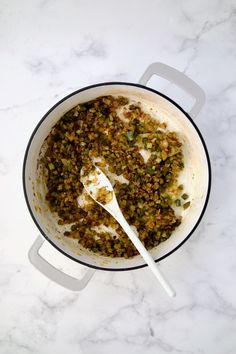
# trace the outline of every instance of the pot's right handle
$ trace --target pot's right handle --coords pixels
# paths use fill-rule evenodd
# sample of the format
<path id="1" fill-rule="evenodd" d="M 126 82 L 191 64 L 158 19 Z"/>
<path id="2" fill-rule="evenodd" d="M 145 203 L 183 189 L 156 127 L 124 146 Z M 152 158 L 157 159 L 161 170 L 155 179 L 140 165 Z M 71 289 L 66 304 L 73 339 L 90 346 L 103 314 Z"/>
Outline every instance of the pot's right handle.
<path id="1" fill-rule="evenodd" d="M 161 63 L 152 63 L 146 70 L 138 82 L 142 85 L 146 85 L 147 83 L 153 75 L 157 75 L 162 77 L 175 84 L 181 88 L 189 94 L 194 98 L 195 98 L 195 102 L 193 106 L 189 112 L 190 116 L 193 118 L 197 116 L 201 110 L 205 102 L 205 94 L 203 90 L 191 79 L 181 72 L 165 64 Z"/>
<path id="2" fill-rule="evenodd" d="M 36 268 L 47 277 L 58 284 L 70 290 L 75 291 L 79 291 L 84 289 L 90 280 L 94 273 L 96 269 L 88 268 L 85 274 L 82 279 L 77 279 L 69 275 L 62 272 L 46 261 L 39 253 L 39 251 L 45 241 L 39 235 L 31 247 L 28 254 L 29 259 L 32 265 Z"/>

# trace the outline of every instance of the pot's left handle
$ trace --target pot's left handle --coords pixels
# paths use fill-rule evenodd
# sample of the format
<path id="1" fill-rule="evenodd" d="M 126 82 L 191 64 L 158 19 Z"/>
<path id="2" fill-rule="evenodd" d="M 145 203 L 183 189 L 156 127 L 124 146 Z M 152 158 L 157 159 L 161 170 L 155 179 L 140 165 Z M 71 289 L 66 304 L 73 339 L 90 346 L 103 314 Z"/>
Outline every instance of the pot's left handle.
<path id="1" fill-rule="evenodd" d="M 38 236 L 29 251 L 28 256 L 30 261 L 32 265 L 36 268 L 43 274 L 51 280 L 62 286 L 67 289 L 74 291 L 79 291 L 84 289 L 92 277 L 95 272 L 95 270 L 91 268 L 88 268 L 85 274 L 82 279 L 77 279 L 69 275 L 62 272 L 46 261 L 39 253 L 39 251 L 42 246 L 44 242 L 41 236 Z"/>

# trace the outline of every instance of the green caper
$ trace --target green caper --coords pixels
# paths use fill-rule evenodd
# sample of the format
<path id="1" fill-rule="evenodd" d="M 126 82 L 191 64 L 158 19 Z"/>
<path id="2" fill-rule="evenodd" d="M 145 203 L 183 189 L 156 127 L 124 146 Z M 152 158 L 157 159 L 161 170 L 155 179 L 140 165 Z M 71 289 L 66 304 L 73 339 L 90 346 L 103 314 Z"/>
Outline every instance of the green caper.
<path id="1" fill-rule="evenodd" d="M 189 198 L 188 194 L 184 193 L 181 197 L 183 200 L 187 200 Z"/>
<path id="2" fill-rule="evenodd" d="M 187 202 L 183 204 L 183 208 L 186 209 L 190 206 L 190 201 Z"/>

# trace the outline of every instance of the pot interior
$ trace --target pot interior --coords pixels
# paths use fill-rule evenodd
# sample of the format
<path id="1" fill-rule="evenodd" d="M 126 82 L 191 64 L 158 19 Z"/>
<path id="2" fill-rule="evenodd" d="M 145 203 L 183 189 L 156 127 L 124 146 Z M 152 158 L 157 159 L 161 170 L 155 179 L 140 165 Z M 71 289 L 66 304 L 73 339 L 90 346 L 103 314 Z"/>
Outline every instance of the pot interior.
<path id="1" fill-rule="evenodd" d="M 106 95 L 122 95 L 130 98 L 136 101 L 140 101 L 143 109 L 157 119 L 166 122 L 169 129 L 177 132 L 183 144 L 183 148 L 185 163 L 185 167 L 178 181 L 184 185 L 184 190 L 189 194 L 191 203 L 190 207 L 184 211 L 181 207 L 182 222 L 180 226 L 174 231 L 171 237 L 150 251 L 155 260 L 159 260 L 167 255 L 180 245 L 191 233 L 198 223 L 201 217 L 207 201 L 208 195 L 210 173 L 209 168 L 209 164 L 204 146 L 199 134 L 194 126 L 185 113 L 165 97 L 152 90 L 133 84 L 113 83 L 92 86 L 76 92 L 67 97 L 54 106 L 44 117 L 35 129 L 28 146 L 26 153 L 24 168 L 24 186 L 26 198 L 31 214 L 42 234 L 44 234 L 49 241 L 61 251 L 75 260 L 91 266 L 109 270 L 118 270 L 129 269 L 146 265 L 141 256 L 136 256 L 131 259 L 104 257 L 91 252 L 85 249 L 75 240 L 62 236 L 66 226 L 59 226 L 57 222 L 58 218 L 52 214 L 45 200 L 46 188 L 39 169 L 38 170 L 37 163 L 41 148 L 45 139 L 58 120 L 69 110 L 78 104 Z"/>

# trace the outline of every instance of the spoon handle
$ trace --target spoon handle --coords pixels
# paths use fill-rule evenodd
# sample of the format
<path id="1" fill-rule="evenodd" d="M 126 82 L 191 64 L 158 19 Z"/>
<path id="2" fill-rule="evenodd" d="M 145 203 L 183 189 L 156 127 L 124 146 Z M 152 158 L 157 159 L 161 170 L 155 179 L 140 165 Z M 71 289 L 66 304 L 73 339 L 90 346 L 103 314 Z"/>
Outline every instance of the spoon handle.
<path id="1" fill-rule="evenodd" d="M 148 265 L 162 286 L 170 297 L 174 297 L 176 294 L 172 287 L 170 285 L 164 277 L 151 256 L 142 243 L 130 226 L 124 217 L 122 213 L 120 213 L 120 216 L 116 215 L 116 219 L 119 223 L 134 245 Z"/>

